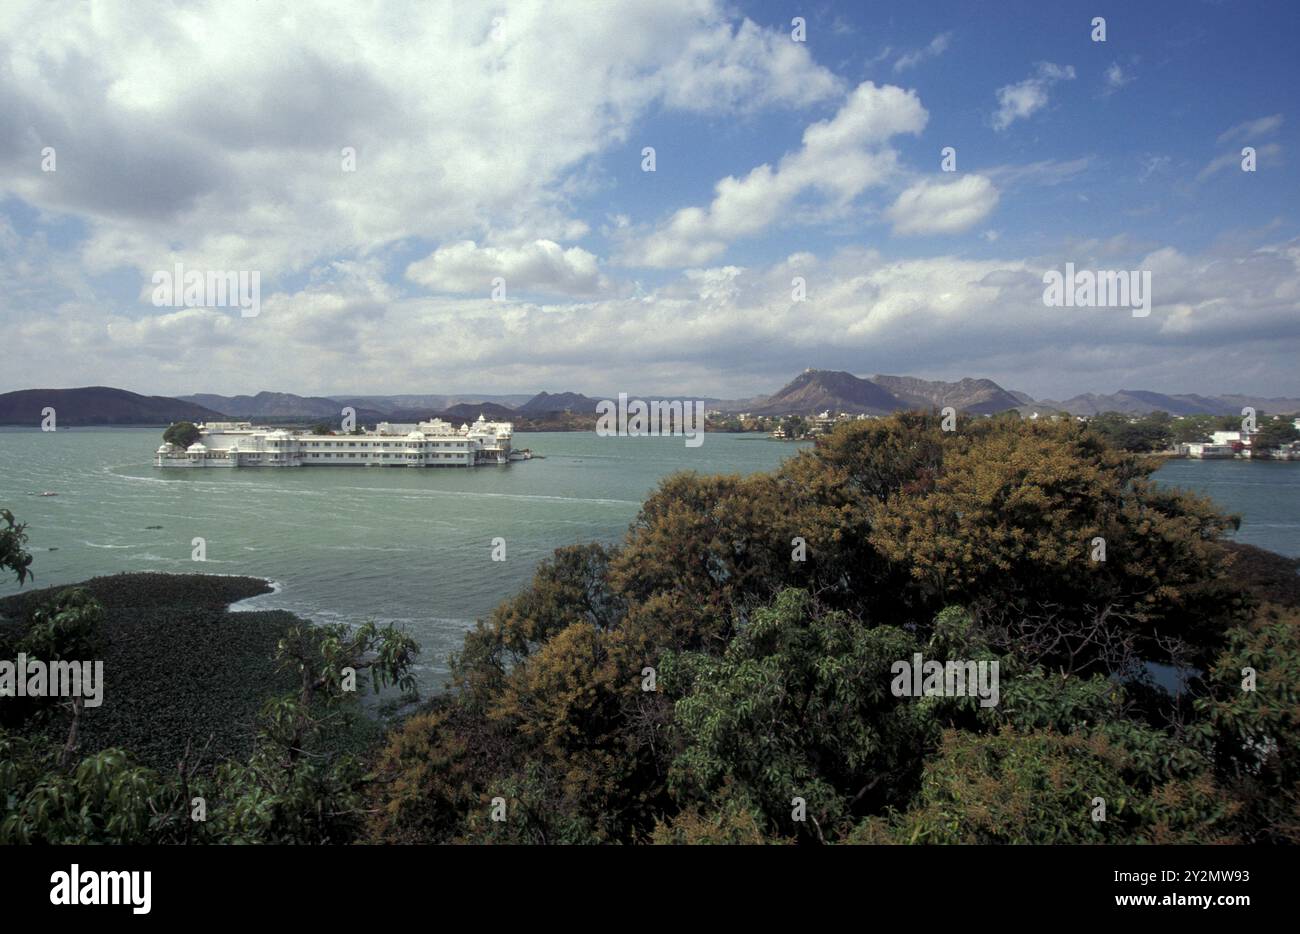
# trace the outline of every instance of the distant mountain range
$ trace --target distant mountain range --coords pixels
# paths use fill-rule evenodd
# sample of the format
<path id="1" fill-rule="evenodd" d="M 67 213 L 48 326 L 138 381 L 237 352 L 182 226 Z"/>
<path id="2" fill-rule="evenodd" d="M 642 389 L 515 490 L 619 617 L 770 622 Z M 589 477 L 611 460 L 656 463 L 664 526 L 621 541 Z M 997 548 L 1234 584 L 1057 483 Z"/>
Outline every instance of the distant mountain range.
<path id="1" fill-rule="evenodd" d="M 1023 394 L 1012 394 L 990 380 L 965 378 L 957 382 L 928 381 L 912 377 L 877 375 L 870 378 L 872 382 L 886 389 L 909 408 L 941 408 L 948 406 L 972 414 L 991 414 L 1017 408 L 1034 400 Z"/>
<path id="2" fill-rule="evenodd" d="M 801 374 L 773 395 L 758 400 L 746 407 L 750 412 L 761 415 L 814 414 L 825 410 L 882 415 L 908 406 L 886 389 L 870 380 L 860 378 L 846 372 L 815 370 L 810 369 Z"/>
<path id="3" fill-rule="evenodd" d="M 345 405 L 353 407 L 359 424 L 372 424 L 379 421 L 412 422 L 437 417 L 456 422 L 471 421 L 482 415 L 489 419 L 541 418 L 560 413 L 594 414 L 597 401 L 576 393 L 466 396 L 442 395 L 346 396 L 334 398 L 264 391 L 253 395 L 226 396 L 202 393 L 178 397 L 146 396 L 110 387 L 86 387 L 67 389 L 33 389 L 0 394 L 0 424 L 41 426 L 44 408 L 54 407 L 57 425 L 68 427 L 97 425 L 166 424 L 176 421 L 249 420 L 284 421 L 337 421 Z"/>
<path id="4" fill-rule="evenodd" d="M 365 409 L 387 412 L 405 411 L 444 412 L 462 404 L 475 405 L 490 402 L 513 409 L 523 405 L 534 397 L 528 394 L 441 395 L 437 394 L 356 395 L 339 395 L 328 397 L 338 403 L 352 406 L 358 410 Z"/>
<path id="5" fill-rule="evenodd" d="M 1213 415 L 1240 415 L 1243 407 L 1250 406 L 1261 412 L 1276 413 L 1288 413 L 1300 410 L 1300 398 L 1229 395 L 1210 397 L 1188 394 L 1171 395 L 1139 390 L 1121 390 L 1117 393 L 1106 395 L 1082 394 L 1062 402 L 1045 400 L 1039 404 L 1078 415 L 1092 415 L 1104 412 L 1119 412 L 1127 414 L 1140 415 L 1161 411 L 1174 415 L 1208 414 Z"/>
<path id="6" fill-rule="evenodd" d="M 292 394 L 262 391 L 253 396 L 241 395 L 230 397 L 211 394 L 197 394 L 178 397 L 180 401 L 193 403 L 237 418 L 290 416 L 295 417 L 310 416 L 333 417 L 338 415 L 341 405 L 336 399 L 322 397 L 304 397 Z"/>
<path id="7" fill-rule="evenodd" d="M 255 395 L 224 396 L 209 394 L 197 394 L 177 397 L 182 401 L 195 403 L 240 419 L 294 417 L 338 418 L 343 406 L 355 408 L 359 421 L 383 420 L 410 421 L 427 418 L 433 413 L 457 417 L 477 418 L 478 414 L 493 417 L 520 411 L 535 411 L 527 408 L 548 395 L 469 396 L 425 395 L 305 397 L 292 394 L 263 391 Z"/>
<path id="8" fill-rule="evenodd" d="M 1300 398 L 1261 397 L 1237 395 L 1216 396 L 1172 395 L 1140 390 L 1122 390 L 1110 395 L 1083 394 L 1061 402 L 1034 399 L 1026 393 L 1007 390 L 990 380 L 965 378 L 956 382 L 933 381 L 903 376 L 877 375 L 867 379 L 846 372 L 809 369 L 771 396 L 720 403 L 716 407 L 725 412 L 748 412 L 761 415 L 792 414 L 815 415 L 824 411 L 879 415 L 906 409 L 940 409 L 947 406 L 969 414 L 992 414 L 1013 409 L 1025 415 L 1061 413 L 1089 415 L 1112 411 L 1139 416 L 1161 410 L 1173 415 L 1240 415 L 1243 407 L 1250 406 L 1260 412 L 1287 413 L 1300 411 Z"/>
<path id="9" fill-rule="evenodd" d="M 200 421 L 223 418 L 221 413 L 197 404 L 163 396 L 145 396 L 115 388 L 99 386 L 69 389 L 31 389 L 0 394 L 0 424 L 39 426 L 43 423 L 43 409 L 54 408 L 55 426 L 81 426 L 147 424 L 165 424 L 179 420 Z"/>
<path id="10" fill-rule="evenodd" d="M 543 391 L 518 408 L 519 412 L 531 414 L 544 414 L 556 412 L 589 413 L 594 414 L 599 400 L 576 393 L 569 392 L 553 394 Z"/>
<path id="11" fill-rule="evenodd" d="M 227 396 L 200 393 L 181 397 L 145 396 L 108 386 L 71 389 L 32 389 L 0 394 L 0 424 L 41 425 L 43 408 L 54 407 L 60 426 L 147 424 L 225 419 L 335 421 L 345 406 L 354 407 L 360 425 L 380 421 L 411 422 L 435 416 L 458 422 L 477 418 L 510 419 L 536 425 L 553 416 L 595 414 L 598 399 L 574 392 L 483 396 L 421 395 L 310 397 L 266 391 L 251 395 Z M 1135 415 L 1164 411 L 1174 415 L 1239 415 L 1246 405 L 1264 413 L 1300 412 L 1300 399 L 1235 395 L 1209 396 L 1124 390 L 1108 395 L 1082 394 L 1063 401 L 1035 400 L 1027 394 L 1006 389 L 991 380 L 966 378 L 951 382 L 879 374 L 866 379 L 844 371 L 808 369 L 772 395 L 740 400 L 706 400 L 709 409 L 730 413 L 748 412 L 758 415 L 815 415 L 824 411 L 879 415 L 907 409 L 939 409 L 948 406 L 969 414 L 993 414 L 1014 409 L 1025 415 L 1060 413 L 1091 415 L 1111 411 Z M 673 398 L 669 396 L 639 396 L 643 398 Z"/>
<path id="12" fill-rule="evenodd" d="M 989 414 L 1010 410 L 1035 409 L 1034 401 L 1026 394 L 1009 392 L 990 380 L 965 378 L 957 382 L 930 381 L 908 376 L 877 375 L 870 378 L 859 377 L 847 372 L 809 369 L 774 394 L 754 399 L 720 403 L 717 407 L 726 412 L 747 412 L 758 415 L 816 415 L 822 412 L 882 415 L 901 410 L 931 410 L 951 406 L 958 411 L 974 414 Z M 1057 411 L 1039 406 L 1035 410 Z"/>

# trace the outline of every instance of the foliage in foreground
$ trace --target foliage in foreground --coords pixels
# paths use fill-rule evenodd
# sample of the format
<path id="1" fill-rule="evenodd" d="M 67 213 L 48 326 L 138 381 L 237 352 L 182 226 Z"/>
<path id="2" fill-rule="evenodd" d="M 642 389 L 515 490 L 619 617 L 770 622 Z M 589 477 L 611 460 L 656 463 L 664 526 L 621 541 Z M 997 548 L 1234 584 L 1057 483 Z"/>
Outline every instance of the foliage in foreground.
<path id="1" fill-rule="evenodd" d="M 538 569 L 532 585 L 479 624 L 454 662 L 459 690 L 393 731 L 382 755 L 370 839 L 384 841 L 753 843 L 766 842 L 1253 842 L 1292 839 L 1297 832 L 1295 667 L 1300 660 L 1300 621 L 1294 608 L 1260 606 L 1232 572 L 1235 553 L 1219 537 L 1237 524 L 1202 498 L 1158 487 L 1147 479 L 1155 465 L 1121 453 L 1077 425 L 988 420 L 945 434 L 934 419 L 910 415 L 846 426 L 769 476 L 667 478 L 646 503 L 622 546 L 562 548 Z M 931 659 L 997 661 L 1002 702 L 990 708 L 969 697 L 895 697 L 888 691 L 890 666 L 918 651 Z M 1172 694 L 1152 682 L 1149 662 L 1167 665 L 1186 687 Z M 1257 691 L 1241 690 L 1242 667 L 1258 670 Z"/>

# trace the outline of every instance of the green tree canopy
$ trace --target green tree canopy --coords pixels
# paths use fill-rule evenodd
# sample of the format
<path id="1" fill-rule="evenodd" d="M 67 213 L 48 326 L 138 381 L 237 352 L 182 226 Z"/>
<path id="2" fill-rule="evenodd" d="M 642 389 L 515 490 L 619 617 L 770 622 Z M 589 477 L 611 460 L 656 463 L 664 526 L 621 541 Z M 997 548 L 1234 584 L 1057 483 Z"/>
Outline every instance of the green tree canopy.
<path id="1" fill-rule="evenodd" d="M 1300 439 L 1300 432 L 1295 428 L 1292 419 L 1279 418 L 1275 420 L 1271 419 L 1263 421 L 1259 426 L 1259 430 L 1252 438 L 1252 449 L 1265 451 L 1277 448 L 1285 447 L 1295 441 Z"/>
<path id="2" fill-rule="evenodd" d="M 0 519 L 5 524 L 0 527 L 0 570 L 6 570 L 14 573 L 21 585 L 32 575 L 30 568 L 33 558 L 26 548 L 27 541 L 26 526 L 17 522 L 11 511 L 0 507 Z"/>
<path id="3" fill-rule="evenodd" d="M 187 421 L 172 423 L 164 432 L 162 440 L 176 445 L 182 449 L 187 448 L 199 440 L 202 432 L 192 423 Z"/>

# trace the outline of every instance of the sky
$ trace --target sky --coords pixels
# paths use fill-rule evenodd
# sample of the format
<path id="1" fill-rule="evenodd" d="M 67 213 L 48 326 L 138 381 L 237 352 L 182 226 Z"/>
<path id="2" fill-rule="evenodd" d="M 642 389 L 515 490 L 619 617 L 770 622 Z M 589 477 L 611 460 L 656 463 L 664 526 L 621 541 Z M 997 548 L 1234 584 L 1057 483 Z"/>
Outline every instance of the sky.
<path id="1" fill-rule="evenodd" d="M 719 2 L 704 0 L 321 3 L 4 2 L 0 8 L 0 391 L 106 384 L 148 394 L 289 392 L 308 394 L 619 392 L 739 398 L 774 391 L 807 367 L 949 379 L 980 376 L 1042 399 L 1123 389 L 1300 397 L 1300 176 L 1297 172 L 1300 3 L 1278 2 Z M 1150 274 L 1150 311 L 1046 304 L 1044 273 L 1074 269 Z M 256 315 L 209 287 L 173 301 L 159 292 L 179 263 L 183 273 L 258 276 Z"/>

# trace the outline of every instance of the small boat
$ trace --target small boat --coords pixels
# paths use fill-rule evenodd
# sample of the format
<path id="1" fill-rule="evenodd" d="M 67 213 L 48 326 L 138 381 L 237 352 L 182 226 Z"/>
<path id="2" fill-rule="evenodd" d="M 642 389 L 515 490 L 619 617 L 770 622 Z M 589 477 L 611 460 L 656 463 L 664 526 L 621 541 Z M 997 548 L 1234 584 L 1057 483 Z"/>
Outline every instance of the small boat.
<path id="1" fill-rule="evenodd" d="M 42 491 L 39 495 L 43 497 L 48 497 L 57 496 L 58 494 L 57 492 L 49 491 Z"/>

